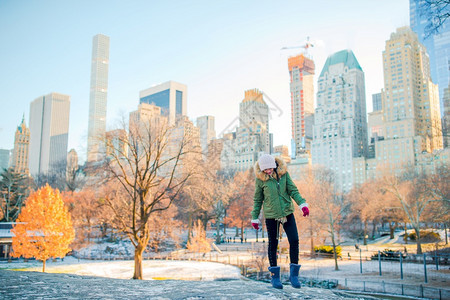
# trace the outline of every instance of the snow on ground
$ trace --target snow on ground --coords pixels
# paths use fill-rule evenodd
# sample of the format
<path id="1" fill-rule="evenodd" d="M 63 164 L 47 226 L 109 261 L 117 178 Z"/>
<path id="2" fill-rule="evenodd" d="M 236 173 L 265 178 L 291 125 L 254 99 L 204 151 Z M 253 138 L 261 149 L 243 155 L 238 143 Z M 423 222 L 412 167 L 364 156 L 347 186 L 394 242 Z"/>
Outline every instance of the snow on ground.
<path id="1" fill-rule="evenodd" d="M 205 281 L 216 280 L 239 279 L 241 278 L 239 267 L 219 263 L 211 262 L 181 261 L 147 260 L 143 262 L 143 276 L 145 280 L 166 280 L 170 279 L 177 280 L 201 280 Z M 133 277 L 134 267 L 134 261 L 100 261 L 78 261 L 72 257 L 68 257 L 63 260 L 65 261 L 51 262 L 46 263 L 46 272 L 51 273 L 67 273 L 79 275 L 104 277 L 120 279 L 129 279 Z M 8 263 L 4 262 L 0 263 L 0 269 L 10 269 L 32 271 L 42 271 L 42 263 L 34 261 L 25 263 L 21 262 Z"/>

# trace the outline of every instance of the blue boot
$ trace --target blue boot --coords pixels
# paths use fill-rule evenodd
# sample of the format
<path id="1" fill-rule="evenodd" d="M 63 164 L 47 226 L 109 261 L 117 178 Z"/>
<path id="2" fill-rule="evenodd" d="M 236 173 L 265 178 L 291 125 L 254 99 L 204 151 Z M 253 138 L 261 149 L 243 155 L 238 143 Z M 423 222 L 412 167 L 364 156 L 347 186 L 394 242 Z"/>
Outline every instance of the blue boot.
<path id="1" fill-rule="evenodd" d="M 271 271 L 271 283 L 274 288 L 281 289 L 283 288 L 280 277 L 280 267 L 278 266 L 274 267 L 269 267 L 268 269 L 270 273 Z"/>
<path id="2" fill-rule="evenodd" d="M 301 265 L 297 264 L 292 264 L 291 262 L 290 267 L 290 274 L 289 279 L 291 283 L 291 285 L 295 288 L 300 288 L 301 286 L 301 285 L 298 278 L 299 272 Z"/>

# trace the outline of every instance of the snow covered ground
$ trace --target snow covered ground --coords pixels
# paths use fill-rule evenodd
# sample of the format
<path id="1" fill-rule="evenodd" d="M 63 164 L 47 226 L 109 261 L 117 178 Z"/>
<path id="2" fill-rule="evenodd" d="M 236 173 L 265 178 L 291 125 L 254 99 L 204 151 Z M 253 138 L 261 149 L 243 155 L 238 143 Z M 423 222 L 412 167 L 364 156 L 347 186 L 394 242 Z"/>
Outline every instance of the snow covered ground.
<path id="1" fill-rule="evenodd" d="M 149 260 L 143 262 L 143 274 L 144 280 L 200 280 L 204 281 L 219 280 L 240 279 L 241 277 L 239 268 L 234 266 L 212 262 L 182 261 Z M 134 261 L 96 261 L 78 260 L 68 256 L 64 261 L 50 262 L 46 263 L 46 273 L 67 273 L 79 275 L 104 277 L 120 279 L 129 279 L 133 277 L 134 267 Z M 0 269 L 35 271 L 42 271 L 42 262 L 31 261 L 26 263 L 22 262 L 14 262 L 10 263 L 4 262 L 0 262 Z"/>

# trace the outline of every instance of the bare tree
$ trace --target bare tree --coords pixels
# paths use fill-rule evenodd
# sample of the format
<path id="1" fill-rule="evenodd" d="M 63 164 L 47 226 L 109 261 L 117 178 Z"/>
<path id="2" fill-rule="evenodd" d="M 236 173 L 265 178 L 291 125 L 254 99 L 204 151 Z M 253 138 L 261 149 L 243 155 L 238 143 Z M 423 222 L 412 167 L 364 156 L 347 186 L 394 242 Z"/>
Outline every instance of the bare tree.
<path id="1" fill-rule="evenodd" d="M 366 182 L 361 185 L 354 187 L 347 196 L 350 202 L 352 207 L 350 215 L 355 216 L 360 220 L 363 225 L 363 245 L 367 245 L 368 227 L 368 223 L 376 218 L 376 213 L 378 210 L 380 205 L 379 197 L 376 196 L 377 191 L 375 187 L 373 182 Z"/>
<path id="2" fill-rule="evenodd" d="M 173 127 L 168 127 L 164 121 L 158 124 L 154 122 L 143 122 L 136 124 L 131 124 L 127 131 L 126 124 L 122 125 L 122 131 L 117 131 L 117 136 L 109 136 L 106 141 L 107 157 L 103 171 L 107 181 L 121 188 L 123 194 L 114 193 L 105 198 L 105 203 L 113 211 L 117 227 L 128 237 L 135 248 L 134 258 L 135 264 L 133 279 L 142 279 L 142 255 L 150 240 L 150 231 L 149 224 L 151 218 L 154 214 L 168 209 L 193 173 L 194 165 L 186 163 L 192 150 L 186 131 L 180 131 Z"/>
<path id="3" fill-rule="evenodd" d="M 75 250 L 91 243 L 91 239 L 95 237 L 95 230 L 101 225 L 100 220 L 100 216 L 104 213 L 104 209 L 101 209 L 99 200 L 92 188 L 87 188 L 78 192 L 66 192 L 62 193 L 62 197 L 68 208 L 68 210 L 72 217 L 73 225 L 75 229 L 75 235 L 74 245 Z"/>
<path id="4" fill-rule="evenodd" d="M 309 207 L 312 212 L 319 212 L 320 207 L 320 203 L 322 196 L 319 188 L 320 182 L 317 181 L 315 175 L 315 169 L 308 167 L 303 173 L 301 180 L 295 183 L 298 187 L 301 194 L 307 200 Z M 314 241 L 324 237 L 324 236 L 328 234 L 323 228 L 322 215 L 318 213 L 313 213 L 307 218 L 296 218 L 298 228 L 299 232 L 306 231 L 308 236 L 310 240 L 310 252 L 312 257 L 314 254 L 314 249 L 315 243 Z"/>
<path id="5" fill-rule="evenodd" d="M 437 204 L 433 209 L 432 217 L 433 221 L 442 223 L 445 231 L 445 241 L 447 245 L 448 243 L 447 231 L 450 221 L 450 184 L 449 186 L 450 178 L 450 166 L 446 164 L 438 168 L 437 168 L 435 173 L 429 174 L 428 178 L 428 182 L 425 186 L 428 190 L 434 197 L 437 201 Z"/>
<path id="6" fill-rule="evenodd" d="M 340 223 L 348 210 L 348 206 L 345 202 L 346 199 L 336 190 L 334 179 L 335 177 L 333 172 L 329 170 L 320 168 L 314 170 L 314 177 L 318 184 L 315 185 L 316 198 L 312 199 L 315 203 L 314 207 L 318 210 L 314 214 L 321 217 L 320 222 L 326 226 L 329 237 L 330 237 L 334 253 L 335 266 L 335 270 L 339 270 L 337 260 L 337 253 L 336 248 L 338 245 L 337 238 L 338 236 Z"/>
<path id="7" fill-rule="evenodd" d="M 438 34 L 444 25 L 450 17 L 450 0 L 424 0 L 418 1 L 416 0 L 419 5 L 420 15 L 426 17 L 428 23 L 424 29 L 425 37 L 427 38 L 433 35 Z"/>
<path id="8" fill-rule="evenodd" d="M 79 166 L 75 166 L 77 167 L 68 167 L 66 171 L 66 181 L 65 179 L 66 189 L 69 191 L 74 192 L 79 189 L 80 189 L 84 186 L 85 182 L 85 177 L 83 173 L 83 167 Z"/>
<path id="9" fill-rule="evenodd" d="M 436 198 L 429 191 L 427 185 L 426 174 L 422 172 L 418 172 L 412 167 L 407 167 L 399 176 L 391 175 L 384 176 L 384 187 L 386 191 L 392 194 L 400 204 L 416 234 L 417 238 L 417 253 L 422 254 L 420 231 L 421 224 L 424 220 L 425 213 L 427 208 Z"/>

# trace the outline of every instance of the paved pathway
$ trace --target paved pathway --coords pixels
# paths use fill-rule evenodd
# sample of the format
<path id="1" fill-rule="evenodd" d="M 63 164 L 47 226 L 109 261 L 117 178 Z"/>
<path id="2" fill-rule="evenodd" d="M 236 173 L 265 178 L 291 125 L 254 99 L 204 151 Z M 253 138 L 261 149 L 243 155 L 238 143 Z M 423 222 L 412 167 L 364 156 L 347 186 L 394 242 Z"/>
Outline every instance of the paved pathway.
<path id="1" fill-rule="evenodd" d="M 374 299 L 370 297 L 353 296 L 339 291 L 304 287 L 300 289 L 295 289 L 290 286 L 285 286 L 283 290 L 278 290 L 271 288 L 270 284 L 248 280 L 210 281 L 176 281 L 172 280 L 162 281 L 146 281 L 105 278 L 62 274 L 19 271 L 0 270 L 0 299 L 156 299 L 160 300 L 165 299 L 250 299 L 254 300 L 271 299 L 312 299 L 317 300 L 322 299 L 326 300 L 345 299 Z"/>

